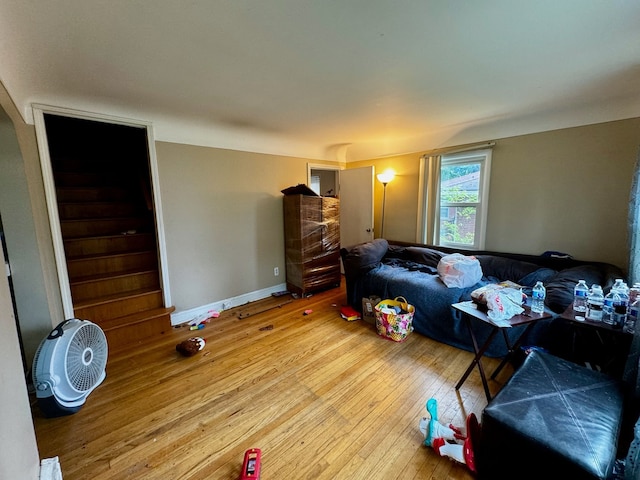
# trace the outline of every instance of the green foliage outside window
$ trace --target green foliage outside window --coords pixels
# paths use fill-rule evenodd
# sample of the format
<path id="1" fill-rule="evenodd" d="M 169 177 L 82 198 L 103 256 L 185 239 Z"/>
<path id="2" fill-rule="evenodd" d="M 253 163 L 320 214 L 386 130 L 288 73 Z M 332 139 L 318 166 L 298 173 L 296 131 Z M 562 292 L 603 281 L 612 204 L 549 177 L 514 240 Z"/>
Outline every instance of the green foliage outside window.
<path id="1" fill-rule="evenodd" d="M 475 238 L 475 230 L 473 227 L 475 223 L 476 207 L 456 207 L 456 212 L 453 218 L 446 219 L 442 217 L 440 224 L 440 240 L 443 242 L 456 243 L 468 245 L 473 245 Z"/>
<path id="2" fill-rule="evenodd" d="M 459 204 L 470 203 L 479 203 L 479 193 L 477 185 L 477 177 L 469 177 L 468 181 L 453 185 L 446 185 L 453 180 L 460 179 L 478 172 L 480 167 L 477 163 L 469 165 L 459 165 L 444 167 L 441 171 L 441 205 L 445 206 L 449 205 L 455 209 L 455 214 L 446 218 L 441 217 L 440 224 L 440 241 L 443 242 L 473 245 L 475 238 L 475 224 L 476 206 L 459 206 Z M 463 190 L 462 185 L 468 187 Z"/>

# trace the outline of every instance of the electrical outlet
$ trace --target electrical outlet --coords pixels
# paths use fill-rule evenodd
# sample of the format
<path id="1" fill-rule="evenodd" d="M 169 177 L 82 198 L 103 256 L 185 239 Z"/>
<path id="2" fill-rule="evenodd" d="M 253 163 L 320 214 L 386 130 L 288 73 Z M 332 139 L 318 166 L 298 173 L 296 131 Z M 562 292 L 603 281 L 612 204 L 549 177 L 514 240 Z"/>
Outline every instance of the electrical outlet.
<path id="1" fill-rule="evenodd" d="M 279 267 L 274 267 L 274 276 L 279 276 Z"/>

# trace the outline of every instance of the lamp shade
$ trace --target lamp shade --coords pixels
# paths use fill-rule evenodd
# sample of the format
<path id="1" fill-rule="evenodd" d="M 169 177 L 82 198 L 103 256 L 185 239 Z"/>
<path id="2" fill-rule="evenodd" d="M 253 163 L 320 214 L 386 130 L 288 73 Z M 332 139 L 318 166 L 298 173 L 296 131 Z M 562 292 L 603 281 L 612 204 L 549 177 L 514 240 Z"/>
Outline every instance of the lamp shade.
<path id="1" fill-rule="evenodd" d="M 385 185 L 393 180 L 395 176 L 395 172 L 392 170 L 388 169 L 383 172 L 384 173 L 377 174 L 377 178 L 381 183 Z"/>

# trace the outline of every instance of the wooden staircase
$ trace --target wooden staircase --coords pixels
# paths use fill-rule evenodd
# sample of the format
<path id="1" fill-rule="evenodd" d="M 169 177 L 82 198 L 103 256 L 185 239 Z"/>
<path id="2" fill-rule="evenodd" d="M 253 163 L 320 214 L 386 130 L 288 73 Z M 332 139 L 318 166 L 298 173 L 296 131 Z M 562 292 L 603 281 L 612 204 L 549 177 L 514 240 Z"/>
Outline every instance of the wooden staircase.
<path id="1" fill-rule="evenodd" d="M 148 179 L 137 178 L 135 169 L 127 169 L 121 164 L 104 160 L 88 161 L 70 158 L 58 158 L 53 165 L 60 221 L 75 317 L 93 321 L 104 330 L 111 351 L 131 348 L 152 336 L 162 334 L 171 328 L 170 314 L 175 308 L 164 308 L 158 264 L 158 254 L 153 213 L 149 208 Z"/>

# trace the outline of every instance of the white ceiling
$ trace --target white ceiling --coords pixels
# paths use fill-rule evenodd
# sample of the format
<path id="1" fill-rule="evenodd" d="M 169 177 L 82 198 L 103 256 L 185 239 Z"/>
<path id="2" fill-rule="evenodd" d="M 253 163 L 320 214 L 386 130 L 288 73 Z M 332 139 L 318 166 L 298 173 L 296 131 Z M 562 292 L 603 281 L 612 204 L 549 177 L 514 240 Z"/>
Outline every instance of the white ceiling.
<path id="1" fill-rule="evenodd" d="M 640 116 L 640 0 L 80 0 L 0 0 L 0 78 L 27 122 L 32 123 L 31 104 L 35 102 L 153 122 L 156 139 L 268 153 L 353 161 L 580 125 Z"/>

